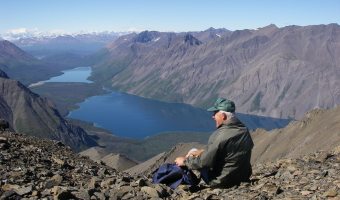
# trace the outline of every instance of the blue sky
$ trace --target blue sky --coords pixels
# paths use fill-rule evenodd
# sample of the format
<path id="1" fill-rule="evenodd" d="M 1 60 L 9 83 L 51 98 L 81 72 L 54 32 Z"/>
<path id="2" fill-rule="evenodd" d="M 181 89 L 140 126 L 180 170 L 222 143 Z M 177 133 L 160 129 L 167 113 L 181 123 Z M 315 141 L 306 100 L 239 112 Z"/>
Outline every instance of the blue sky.
<path id="1" fill-rule="evenodd" d="M 304 26 L 335 23 L 340 24 L 340 0 L 225 0 L 131 0 L 0 0 L 0 34 L 4 34 L 8 30 L 23 28 L 33 29 L 37 28 L 41 31 L 45 31 L 62 30 L 68 32 L 104 30 L 115 31 L 140 30 L 173 31 L 202 31 L 210 27 L 217 28 L 225 28 L 232 31 L 236 30 L 253 29 L 266 26 L 273 23 L 279 27 L 294 25 Z"/>

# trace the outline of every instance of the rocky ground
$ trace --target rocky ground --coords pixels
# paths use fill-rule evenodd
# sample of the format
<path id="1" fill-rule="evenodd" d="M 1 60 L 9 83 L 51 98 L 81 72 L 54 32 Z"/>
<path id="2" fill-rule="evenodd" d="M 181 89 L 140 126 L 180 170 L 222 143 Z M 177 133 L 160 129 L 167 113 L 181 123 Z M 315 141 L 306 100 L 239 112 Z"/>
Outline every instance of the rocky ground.
<path id="1" fill-rule="evenodd" d="M 180 185 L 175 191 L 164 185 L 151 183 L 151 176 L 137 176 L 119 172 L 101 163 L 95 163 L 86 157 L 73 152 L 70 148 L 57 141 L 47 140 L 11 132 L 3 131 L 0 135 L 0 173 L 1 179 L 0 199 L 86 199 L 193 199 L 197 200 L 204 199 L 340 199 L 340 148 L 327 152 L 314 152 L 298 159 L 283 159 L 263 164 L 254 165 L 251 183 L 244 183 L 240 186 L 228 189 L 212 189 L 201 183 L 198 187 Z"/>

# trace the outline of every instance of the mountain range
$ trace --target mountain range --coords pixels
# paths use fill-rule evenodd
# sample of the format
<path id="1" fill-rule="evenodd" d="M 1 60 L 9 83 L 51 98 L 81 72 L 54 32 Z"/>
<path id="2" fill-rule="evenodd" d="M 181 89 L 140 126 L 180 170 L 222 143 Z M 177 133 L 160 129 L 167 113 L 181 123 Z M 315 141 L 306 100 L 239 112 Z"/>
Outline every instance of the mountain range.
<path id="1" fill-rule="evenodd" d="M 73 33 L 69 33 L 64 31 L 39 31 L 38 29 L 34 29 L 20 28 L 21 29 L 16 29 L 7 31 L 5 34 L 0 34 L 0 38 L 1 37 L 5 40 L 12 41 L 16 41 L 21 39 L 34 38 L 55 38 L 59 36 L 63 36 L 68 35 L 75 37 L 81 35 L 93 35 L 114 36 L 119 36 L 117 37 L 131 33 L 133 31 L 81 31 Z"/>
<path id="2" fill-rule="evenodd" d="M 93 72 L 90 78 L 96 82 L 115 89 L 146 97 L 165 101 L 190 103 L 196 106 L 206 107 L 212 105 L 217 96 L 224 96 L 236 102 L 237 112 L 282 118 L 290 118 L 301 119 L 305 113 L 315 107 L 333 108 L 339 104 L 339 76 L 338 72 L 339 34 L 339 25 L 335 24 L 302 27 L 292 26 L 281 28 L 272 25 L 256 30 L 245 30 L 230 32 L 225 30 L 211 29 L 201 32 L 176 34 L 168 32 L 147 31 L 125 35 L 116 39 L 94 54 L 84 57 L 96 64 L 93 68 Z M 55 116 L 51 111 L 27 111 L 22 109 L 35 107 L 21 102 L 31 102 L 23 97 L 41 98 L 30 91 L 18 82 L 12 83 L 6 74 L 2 73 L 4 83 L 8 98 L 1 104 L 7 119 L 16 131 L 21 130 L 16 118 L 21 115 L 29 115 L 23 117 L 27 126 L 31 125 L 45 128 L 44 124 L 51 126 L 52 122 L 37 121 L 29 124 L 30 113 L 38 113 L 37 117 L 48 121 L 50 117 L 58 124 L 69 123 L 64 121 L 56 111 L 55 106 L 49 101 L 42 103 L 54 109 Z M 23 81 L 28 76 L 37 77 L 45 70 L 49 70 L 58 64 L 52 65 L 34 58 L 7 41 L 0 41 L 2 69 L 20 77 Z M 119 149 L 129 152 L 129 148 L 140 143 L 98 133 L 100 137 L 99 141 L 109 139 L 115 144 L 110 149 Z M 15 91 L 21 98 L 16 99 L 7 91 Z M 282 132 L 264 132 L 261 136 L 269 134 L 274 135 Z M 27 67 L 27 63 L 35 63 L 42 68 L 35 68 L 34 65 Z M 7 90 L 13 85 L 20 85 L 19 89 Z M 262 145 L 270 150 L 272 141 Z M 51 134 L 52 138 L 66 138 Z M 40 113 L 50 113 L 40 117 Z M 40 136 L 45 135 L 45 131 L 41 131 Z M 136 152 L 140 157 L 143 152 Z M 261 154 L 268 156 L 264 150 Z M 89 138 L 88 143 L 92 144 Z"/>
<path id="3" fill-rule="evenodd" d="M 314 108 L 333 108 L 340 104 L 339 74 L 340 66 L 340 28 L 338 24 L 304 26 L 290 26 L 279 28 L 273 24 L 256 30 L 239 30 L 202 41 L 190 33 L 178 35 L 167 33 L 158 33 L 146 31 L 138 34 L 125 35 L 107 45 L 93 56 L 100 61 L 94 68 L 90 79 L 99 82 L 112 89 L 144 97 L 168 102 L 187 103 L 199 107 L 206 107 L 212 104 L 217 97 L 221 96 L 234 100 L 238 112 L 280 118 L 302 119 L 306 112 Z"/>
<path id="4" fill-rule="evenodd" d="M 43 32 L 36 29 L 31 30 L 29 29 L 23 28 L 21 29 L 9 31 L 5 34 L 0 34 L 0 39 L 11 41 L 11 42 L 30 54 L 41 58 L 46 56 L 64 52 L 76 53 L 84 55 L 94 53 L 102 48 L 107 44 L 115 39 L 119 37 L 133 32 L 131 31 L 122 32 L 112 31 L 82 31 L 74 33 L 58 32 Z"/>
<path id="5" fill-rule="evenodd" d="M 94 90 L 101 90 L 101 87 L 91 86 L 87 84 L 72 84 L 68 83 L 62 84 L 45 83 L 46 90 L 32 90 L 35 91 L 44 91 L 40 93 L 43 97 L 48 93 L 53 101 L 58 105 L 58 112 L 57 116 L 51 115 L 49 116 L 45 115 L 41 116 L 41 111 L 32 112 L 31 105 L 26 105 L 21 103 L 26 101 L 24 97 L 18 104 L 22 104 L 23 107 L 28 107 L 26 112 L 19 106 L 15 106 L 3 111 L 0 116 L 9 121 L 14 129 L 19 132 L 41 137 L 54 138 L 64 138 L 62 141 L 73 148 L 76 144 L 71 142 L 71 144 L 67 142 L 64 134 L 69 132 L 68 128 L 65 128 L 66 132 L 56 133 L 52 137 L 44 132 L 52 132 L 44 127 L 46 123 L 50 124 L 54 123 L 56 117 L 63 123 L 72 124 L 75 120 L 71 123 L 68 118 L 66 123 L 62 116 L 67 116 L 68 108 L 77 109 L 69 105 L 70 102 L 63 102 L 67 99 L 72 99 L 73 104 L 82 101 L 81 97 Z M 112 135 L 112 133 L 103 133 L 103 130 L 93 130 L 83 125 L 85 123 L 77 123 L 82 127 L 86 127 L 86 133 L 90 134 L 90 139 L 88 135 L 81 136 L 80 132 L 80 137 L 90 141 L 93 137 L 97 143 L 102 145 L 111 152 L 126 154 L 136 160 L 143 161 L 158 154 L 158 153 L 168 149 L 180 142 L 200 142 L 204 143 L 210 133 L 165 133 L 150 137 L 144 140 L 139 140 L 128 138 L 122 138 Z M 45 63 L 40 60 L 36 59 L 8 41 L 1 41 L 3 49 L 2 57 L 7 59 L 7 63 L 18 62 L 24 65 L 13 69 L 21 72 L 19 80 L 24 80 L 29 76 L 35 76 L 39 73 L 31 73 L 34 67 L 25 67 L 25 61 L 29 61 L 33 60 L 39 63 Z M 256 127 L 260 124 L 271 122 L 269 127 L 274 128 L 278 126 L 282 127 L 288 121 L 273 121 L 264 117 L 248 116 L 240 114 L 240 118 L 245 119 L 247 124 L 251 127 Z M 22 125 L 20 130 L 14 122 L 15 120 L 11 118 L 6 114 L 9 109 L 17 117 L 29 115 L 25 119 L 25 124 Z M 26 91 L 38 97 L 39 96 L 31 92 L 31 89 L 21 85 L 21 89 L 15 90 L 16 96 L 23 97 Z M 50 107 L 52 105 L 53 109 L 57 111 L 57 107 L 48 100 L 42 103 L 42 106 Z M 84 142 L 84 144 L 80 141 L 82 148 L 90 147 L 94 144 L 90 142 Z M 3 84 L 3 89 L 8 89 L 10 86 L 9 81 Z M 168 138 L 166 144 L 159 146 L 164 138 Z M 163 43 L 167 41 L 159 40 L 155 42 L 155 46 L 160 45 L 157 42 Z M 32 131 L 32 126 L 37 126 L 37 132 Z M 33 122 L 28 122 L 28 118 L 32 118 Z M 143 40 L 143 37 L 138 37 L 135 39 Z M 2 69 L 11 72 L 8 68 Z M 11 98 L 7 98 L 7 101 L 11 101 Z M 5 101 L 4 106 L 8 104 Z M 59 63 L 64 61 L 61 59 Z M 134 149 L 137 151 L 130 151 Z M 60 122 L 58 120 L 56 124 Z M 161 35 L 163 34 L 155 33 Z"/>

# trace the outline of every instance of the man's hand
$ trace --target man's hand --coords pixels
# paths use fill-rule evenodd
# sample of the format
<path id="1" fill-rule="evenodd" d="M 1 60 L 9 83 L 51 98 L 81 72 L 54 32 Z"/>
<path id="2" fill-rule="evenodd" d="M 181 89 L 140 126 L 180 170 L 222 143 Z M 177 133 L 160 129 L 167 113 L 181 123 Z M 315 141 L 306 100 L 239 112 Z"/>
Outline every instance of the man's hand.
<path id="1" fill-rule="evenodd" d="M 185 157 L 186 158 L 187 158 L 191 155 L 195 157 L 198 157 L 204 150 L 205 149 L 201 149 L 201 150 L 189 152 Z"/>
<path id="2" fill-rule="evenodd" d="M 184 161 L 185 158 L 183 157 L 177 157 L 175 160 L 176 165 L 181 166 L 185 166 Z"/>

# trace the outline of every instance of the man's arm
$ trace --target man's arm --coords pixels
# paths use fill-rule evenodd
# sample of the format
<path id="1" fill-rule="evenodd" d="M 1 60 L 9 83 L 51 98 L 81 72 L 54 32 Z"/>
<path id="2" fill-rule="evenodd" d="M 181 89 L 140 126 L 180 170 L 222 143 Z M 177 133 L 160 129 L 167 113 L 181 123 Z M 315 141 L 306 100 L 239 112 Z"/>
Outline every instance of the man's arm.
<path id="1" fill-rule="evenodd" d="M 203 149 L 195 151 L 193 151 L 188 153 L 185 157 L 186 158 L 187 158 L 191 155 L 195 157 L 197 157 L 205 150 Z"/>
<path id="2" fill-rule="evenodd" d="M 205 150 L 203 149 L 199 150 L 190 152 L 184 157 L 178 157 L 175 159 L 175 163 L 179 166 L 185 166 L 184 161 L 185 158 L 187 158 L 192 155 L 192 156 L 197 157 Z"/>
<path id="3" fill-rule="evenodd" d="M 190 169 L 200 170 L 203 169 L 208 169 L 214 166 L 216 159 L 219 147 L 219 141 L 216 141 L 208 145 L 202 150 L 200 150 L 200 152 L 199 156 L 195 157 L 191 157 L 185 158 L 182 163 Z"/>
<path id="4" fill-rule="evenodd" d="M 181 166 L 185 166 L 184 161 L 185 158 L 183 157 L 177 157 L 175 160 L 176 165 Z"/>

